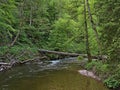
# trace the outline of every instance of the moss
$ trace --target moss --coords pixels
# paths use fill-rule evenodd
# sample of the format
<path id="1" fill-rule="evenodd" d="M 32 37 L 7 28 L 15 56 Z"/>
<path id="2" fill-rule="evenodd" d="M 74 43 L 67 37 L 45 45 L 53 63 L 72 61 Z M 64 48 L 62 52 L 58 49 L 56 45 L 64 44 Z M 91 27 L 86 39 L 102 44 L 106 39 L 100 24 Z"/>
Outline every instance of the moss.
<path id="1" fill-rule="evenodd" d="M 77 60 L 84 60 L 84 57 L 83 56 L 79 56 L 78 55 Z"/>

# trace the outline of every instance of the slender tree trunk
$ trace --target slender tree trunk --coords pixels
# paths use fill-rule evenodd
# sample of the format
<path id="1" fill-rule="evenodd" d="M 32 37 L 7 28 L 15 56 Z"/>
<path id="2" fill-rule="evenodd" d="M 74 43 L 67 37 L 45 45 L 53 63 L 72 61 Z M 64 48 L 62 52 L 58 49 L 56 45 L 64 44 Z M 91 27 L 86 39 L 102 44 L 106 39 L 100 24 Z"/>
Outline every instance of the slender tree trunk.
<path id="1" fill-rule="evenodd" d="M 16 36 L 10 46 L 13 46 L 17 40 L 19 36 L 20 32 L 20 30 L 19 30 Z"/>
<path id="2" fill-rule="evenodd" d="M 91 55 L 89 45 L 89 39 L 88 30 L 87 25 L 88 27 L 87 23 L 86 12 L 86 4 L 85 0 L 84 1 L 84 20 L 85 26 L 86 38 L 86 50 L 88 58 L 89 63 L 91 60 Z"/>
<path id="3" fill-rule="evenodd" d="M 86 0 L 87 7 L 90 20 L 92 27 L 93 31 L 94 30 L 97 42 L 98 46 L 98 50 L 99 48 L 98 53 L 100 55 L 102 55 L 102 51 L 101 53 L 102 49 L 101 44 L 100 42 L 98 33 L 94 22 L 93 19 L 91 12 L 90 7 L 88 0 Z"/>
<path id="4" fill-rule="evenodd" d="M 29 24 L 31 27 L 32 23 L 32 14 L 33 10 L 32 5 L 32 1 L 30 0 L 31 5 L 30 8 L 30 15 Z"/>

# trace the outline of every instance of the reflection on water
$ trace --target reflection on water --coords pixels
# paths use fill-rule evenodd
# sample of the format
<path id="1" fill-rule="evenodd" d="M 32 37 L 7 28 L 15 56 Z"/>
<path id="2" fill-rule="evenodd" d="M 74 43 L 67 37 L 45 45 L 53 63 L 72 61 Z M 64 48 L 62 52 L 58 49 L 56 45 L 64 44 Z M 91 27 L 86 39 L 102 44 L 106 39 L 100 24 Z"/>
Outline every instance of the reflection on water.
<path id="1" fill-rule="evenodd" d="M 67 61 L 68 59 L 67 60 L 55 61 L 46 61 L 41 64 L 29 64 L 14 68 L 6 72 L 4 72 L 0 73 L 0 90 L 109 90 L 105 88 L 102 83 L 93 79 L 80 75 L 77 71 L 78 68 L 80 68 L 79 63 L 77 61 L 69 59 L 71 60 Z"/>

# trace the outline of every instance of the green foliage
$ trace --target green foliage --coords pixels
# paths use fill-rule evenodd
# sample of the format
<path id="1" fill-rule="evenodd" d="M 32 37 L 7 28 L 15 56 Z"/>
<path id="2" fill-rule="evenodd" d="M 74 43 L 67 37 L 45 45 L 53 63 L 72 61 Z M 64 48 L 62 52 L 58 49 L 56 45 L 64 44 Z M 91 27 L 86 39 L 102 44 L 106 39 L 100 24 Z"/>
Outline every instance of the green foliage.
<path id="1" fill-rule="evenodd" d="M 87 68 L 89 70 L 93 68 L 97 63 L 96 61 L 91 61 L 93 62 L 87 63 L 88 64 L 84 67 Z"/>
<path id="2" fill-rule="evenodd" d="M 16 30 L 15 30 L 14 26 L 13 26 L 16 21 L 14 17 L 15 17 L 16 11 L 15 11 L 14 10 L 16 10 L 15 1 L 14 0 L 10 1 L 4 1 L 6 2 L 0 1 L 0 44 L 3 45 L 4 45 L 8 44 L 11 40 L 13 36 L 13 32 L 14 34 Z M 13 13 L 13 11 L 15 12 Z"/>
<path id="3" fill-rule="evenodd" d="M 0 55 L 3 56 L 6 52 L 7 49 L 8 51 L 8 46 L 4 46 L 0 47 Z"/>
<path id="4" fill-rule="evenodd" d="M 69 50 L 67 49 L 73 48 L 74 44 L 73 40 L 72 42 L 69 42 L 69 38 L 70 39 L 75 35 L 78 30 L 78 24 L 73 20 L 69 19 L 69 15 L 66 16 L 65 14 L 65 18 L 60 18 L 58 21 L 57 20 L 53 26 L 54 30 L 51 31 L 50 34 L 49 40 L 52 41 L 50 43 L 50 47 L 54 47 L 58 48 L 62 51 L 66 50 L 67 51 Z"/>
<path id="5" fill-rule="evenodd" d="M 23 46 L 27 45 L 30 47 L 34 46 L 34 47 L 50 49 L 55 50 L 66 51 L 70 52 L 85 53 L 85 46 L 84 29 L 83 10 L 83 5 L 81 0 L 74 0 L 76 1 L 68 0 L 38 0 L 32 1 L 34 0 L 28 1 L 30 0 L 22 1 L 17 1 L 13 0 L 11 1 L 4 1 L 6 2 L 1 1 L 0 12 L 1 17 L 0 18 L 0 46 L 6 45 L 10 45 L 12 43 L 16 36 L 19 30 L 20 32 L 20 33 L 15 43 L 15 45 L 19 47 L 19 45 Z M 90 45 L 92 49 L 94 48 L 95 50 L 96 43 L 94 43 Z M 93 41 L 95 37 L 91 37 L 90 40 Z M 90 33 L 90 36 L 93 36 L 93 33 Z"/>
<path id="6" fill-rule="evenodd" d="M 85 59 L 83 58 L 85 57 L 79 56 L 78 55 L 77 60 L 81 60 L 80 61 Z"/>
<path id="7" fill-rule="evenodd" d="M 98 48 L 97 43 L 94 32 L 92 29 L 89 29 L 89 39 L 91 52 L 93 55 L 97 55 L 98 53 Z M 92 43 L 91 44 L 91 42 L 92 42 Z"/>
<path id="8" fill-rule="evenodd" d="M 13 58 L 17 59 L 18 60 L 25 60 L 34 58 L 38 53 L 38 49 L 35 47 L 31 47 L 27 45 L 23 45 L 25 46 L 15 46 L 9 49 L 9 51 L 8 51 L 10 55 L 15 56 Z"/>
<path id="9" fill-rule="evenodd" d="M 102 43 L 103 53 L 107 55 L 108 55 L 108 74 L 109 74 L 106 80 L 105 79 L 105 84 L 110 88 L 116 89 L 117 88 L 120 86 L 120 71 L 119 73 L 120 67 L 119 68 L 120 58 L 120 34 L 119 17 L 120 11 L 119 13 L 120 8 L 120 4 L 119 6 L 120 1 L 118 0 L 119 1 L 109 0 L 105 0 L 99 1 L 101 0 L 96 0 L 95 8 L 97 13 L 96 12 L 97 19 L 98 17 L 98 22 L 100 34 L 100 38 Z M 105 66 L 101 69 L 104 70 L 104 67 L 107 67 Z M 104 76 L 106 74 L 105 72 Z"/>
<path id="10" fill-rule="evenodd" d="M 113 78 L 109 78 L 105 80 L 104 81 L 105 85 L 111 89 L 115 89 L 119 87 L 120 86 L 120 82 L 116 80 Z"/>
<path id="11" fill-rule="evenodd" d="M 93 61 L 89 63 L 84 67 L 90 70 L 93 69 L 95 69 L 95 72 L 100 73 L 107 73 L 109 69 L 108 67 L 109 65 L 104 63 L 100 61 Z"/>
<path id="12" fill-rule="evenodd" d="M 120 7 L 119 5 L 120 1 L 109 0 L 109 1 L 104 0 L 102 1 L 97 1 L 96 8 L 96 9 L 98 12 L 97 16 L 99 17 L 99 26 L 102 27 L 100 31 L 101 31 L 101 40 L 103 44 L 104 48 L 103 46 L 104 53 L 108 54 L 108 57 L 109 55 L 111 61 L 113 62 L 114 60 L 119 61 L 120 59 L 120 55 L 119 57 L 120 51 L 119 53 L 120 47 L 120 37 L 119 39 L 120 35 L 120 32 L 119 19 L 118 15 L 120 14 L 119 9 L 120 11 Z"/>

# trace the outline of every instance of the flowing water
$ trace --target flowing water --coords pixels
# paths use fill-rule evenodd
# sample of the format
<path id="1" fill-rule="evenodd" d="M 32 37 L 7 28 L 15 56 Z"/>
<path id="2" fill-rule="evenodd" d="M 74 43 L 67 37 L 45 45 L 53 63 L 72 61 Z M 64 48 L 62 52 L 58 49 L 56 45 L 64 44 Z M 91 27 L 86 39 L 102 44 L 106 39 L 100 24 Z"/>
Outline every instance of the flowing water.
<path id="1" fill-rule="evenodd" d="M 10 70 L 4 72 L 0 72 L 0 90 L 109 90 L 99 81 L 97 81 L 91 78 L 81 75 L 76 71 L 82 68 L 80 67 L 79 62 L 74 58 L 70 58 L 68 59 L 54 60 L 50 61 L 38 62 L 32 63 L 32 64 L 30 63 L 20 66 L 13 68 Z"/>

